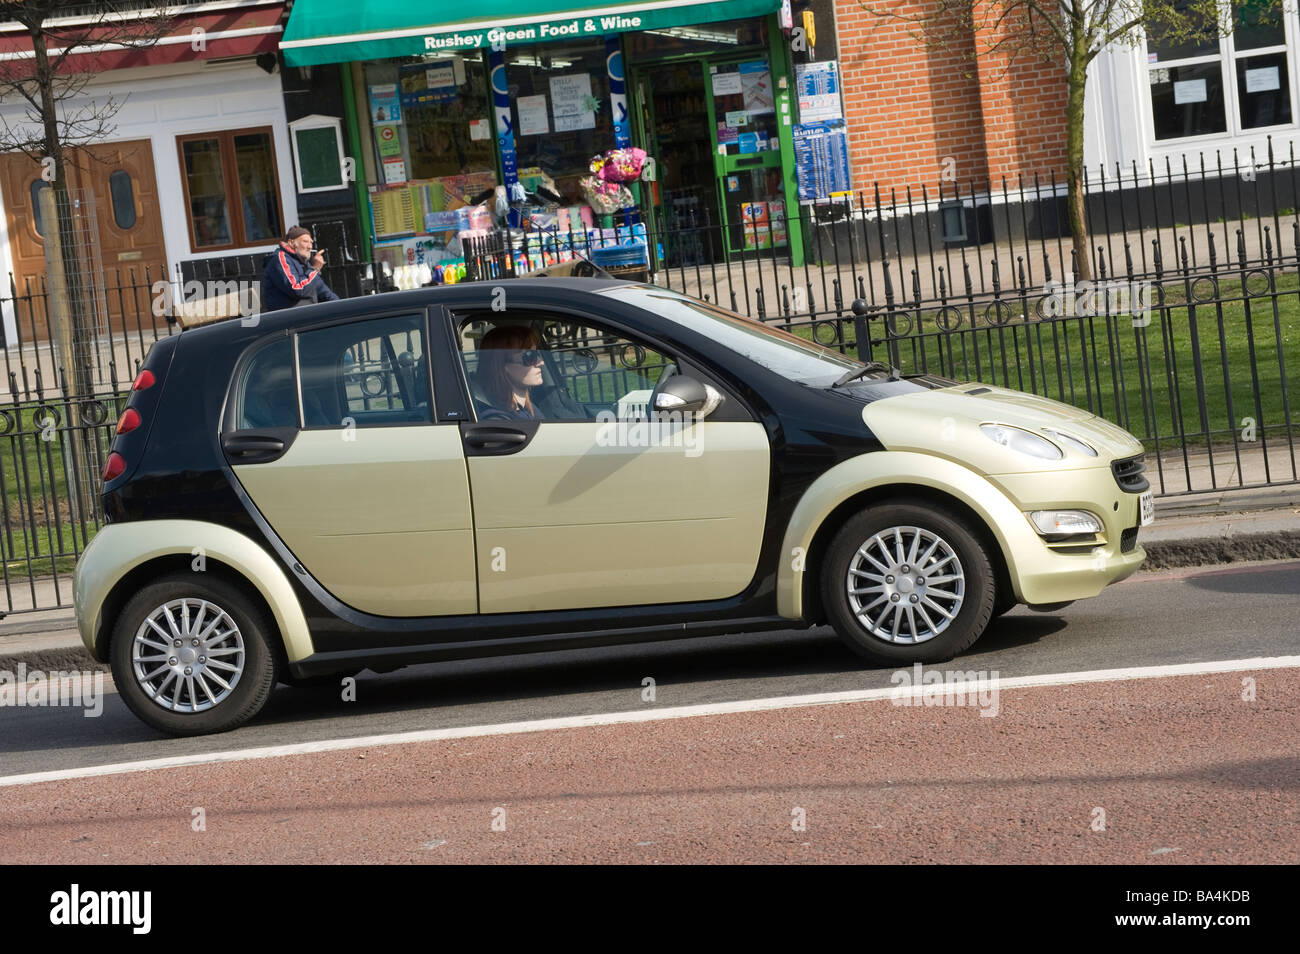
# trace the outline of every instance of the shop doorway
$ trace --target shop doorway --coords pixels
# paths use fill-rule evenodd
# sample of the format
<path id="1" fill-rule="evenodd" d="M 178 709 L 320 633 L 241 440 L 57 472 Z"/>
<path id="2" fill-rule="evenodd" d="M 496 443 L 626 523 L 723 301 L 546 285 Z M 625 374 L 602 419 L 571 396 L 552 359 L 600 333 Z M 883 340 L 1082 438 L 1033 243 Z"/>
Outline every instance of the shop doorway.
<path id="1" fill-rule="evenodd" d="M 656 159 L 658 178 L 645 198 L 666 228 L 663 254 L 667 266 L 706 264 L 746 252 L 784 248 L 786 244 L 784 172 L 780 150 L 773 76 L 768 58 L 759 53 L 743 57 L 710 54 L 681 58 L 667 64 L 641 64 L 633 74 L 642 138 L 650 155 Z"/>
<path id="2" fill-rule="evenodd" d="M 788 242 L 785 225 L 784 176 L 779 145 L 774 82 L 768 58 L 748 58 L 740 60 L 710 60 L 708 68 L 716 175 L 722 204 L 728 253 L 785 247 Z"/>
<path id="3" fill-rule="evenodd" d="M 722 221 L 715 178 L 714 147 L 709 125 L 704 61 L 688 60 L 670 64 L 648 66 L 638 70 L 635 82 L 647 152 L 656 159 L 657 179 L 649 188 L 649 200 L 665 230 L 664 249 L 665 264 L 676 267 L 721 261 L 723 252 L 719 227 Z"/>

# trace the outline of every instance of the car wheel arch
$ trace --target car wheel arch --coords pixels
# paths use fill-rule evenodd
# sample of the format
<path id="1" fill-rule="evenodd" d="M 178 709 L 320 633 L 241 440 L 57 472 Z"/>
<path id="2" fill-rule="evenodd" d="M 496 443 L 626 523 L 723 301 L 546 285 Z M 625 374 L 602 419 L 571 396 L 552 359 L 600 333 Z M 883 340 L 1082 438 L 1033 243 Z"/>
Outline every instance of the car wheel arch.
<path id="1" fill-rule="evenodd" d="M 135 593 L 154 580 L 162 577 L 185 572 L 216 577 L 239 589 L 275 627 L 275 645 L 284 662 L 284 635 L 279 629 L 277 618 L 270 603 L 256 585 L 233 566 L 205 555 L 205 569 L 201 571 L 192 570 L 193 555 L 185 552 L 176 552 L 147 559 L 133 567 L 114 583 L 101 605 L 94 638 L 95 646 L 94 657 L 102 663 L 108 660 L 110 636 L 122 611 Z"/>
<path id="2" fill-rule="evenodd" d="M 109 635 L 116 618 L 133 594 L 156 578 L 173 572 L 215 572 L 247 593 L 260 606 L 264 606 L 273 628 L 274 642 L 280 645 L 289 661 L 312 656 L 314 649 L 306 618 L 290 578 L 277 559 L 254 540 L 230 527 L 193 520 L 161 519 L 109 524 L 92 539 L 79 559 L 74 578 L 74 599 L 82 641 L 97 659 L 107 659 Z M 202 553 L 204 570 L 193 570 L 193 560 Z"/>
<path id="3" fill-rule="evenodd" d="M 985 546 L 993 567 L 999 593 L 1012 589 L 1011 577 L 1003 547 L 984 518 L 964 501 L 948 492 L 931 486 L 913 483 L 887 483 L 866 488 L 841 501 L 818 525 L 805 557 L 802 585 L 802 607 L 804 618 L 819 625 L 827 620 L 821 597 L 822 568 L 830 542 L 849 516 L 877 504 L 887 502 L 896 503 L 911 499 L 945 510 L 963 521 Z"/>
<path id="4" fill-rule="evenodd" d="M 817 585 L 814 569 L 825 552 L 827 541 L 842 525 L 845 514 L 881 499 L 896 499 L 901 495 L 919 497 L 946 505 L 950 511 L 968 521 L 986 543 L 996 569 L 998 585 L 1008 585 L 1019 600 L 1016 560 L 1012 539 L 1023 543 L 1033 531 L 1016 504 L 1002 490 L 980 474 L 950 460 L 908 451 L 878 451 L 847 459 L 821 475 L 804 492 L 787 523 L 777 572 L 777 614 L 790 619 L 808 619 L 807 611 L 821 612 L 817 604 L 804 602 Z"/>

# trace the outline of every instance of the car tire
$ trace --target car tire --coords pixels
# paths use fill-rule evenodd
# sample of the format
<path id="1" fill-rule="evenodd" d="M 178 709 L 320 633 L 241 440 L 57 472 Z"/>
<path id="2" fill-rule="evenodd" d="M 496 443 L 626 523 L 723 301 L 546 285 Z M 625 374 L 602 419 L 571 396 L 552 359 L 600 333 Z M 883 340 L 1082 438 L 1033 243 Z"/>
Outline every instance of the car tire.
<path id="1" fill-rule="evenodd" d="M 124 702 L 139 719 L 162 732 L 183 737 L 227 731 L 245 723 L 262 709 L 276 683 L 279 666 L 270 640 L 276 632 L 257 605 L 236 586 L 210 574 L 184 573 L 163 578 L 142 589 L 127 603 L 116 621 L 109 652 L 114 681 Z"/>
<path id="2" fill-rule="evenodd" d="M 1013 591 L 1009 587 L 1005 589 L 999 588 L 994 603 L 992 614 L 992 618 L 998 618 L 1020 605 L 1016 599 Z"/>
<path id="3" fill-rule="evenodd" d="M 340 686 L 343 679 L 356 676 L 361 670 L 348 670 L 325 674 L 302 677 L 294 676 L 285 669 L 277 676 L 279 684 L 298 689 L 315 689 Z"/>
<path id="4" fill-rule="evenodd" d="M 944 662 L 970 647 L 984 631 L 992 617 L 996 593 L 995 575 L 985 545 L 962 517 L 920 499 L 873 506 L 851 517 L 831 541 L 821 570 L 822 599 L 833 628 L 855 652 L 873 662 L 885 665 Z"/>

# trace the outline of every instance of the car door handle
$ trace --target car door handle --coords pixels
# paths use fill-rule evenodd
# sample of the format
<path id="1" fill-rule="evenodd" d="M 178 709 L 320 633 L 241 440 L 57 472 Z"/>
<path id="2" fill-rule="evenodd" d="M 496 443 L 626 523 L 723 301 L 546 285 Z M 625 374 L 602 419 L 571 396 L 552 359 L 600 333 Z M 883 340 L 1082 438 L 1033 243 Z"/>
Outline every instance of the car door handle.
<path id="1" fill-rule="evenodd" d="M 466 433 L 464 437 L 465 442 L 471 446 L 480 448 L 495 445 L 522 445 L 528 441 L 529 435 L 522 431 L 511 428 L 482 428 Z"/>
<path id="2" fill-rule="evenodd" d="M 285 441 L 277 437 L 262 435 L 233 434 L 224 438 L 222 443 L 223 449 L 229 457 L 238 463 L 258 463 L 272 461 L 283 455 L 287 446 Z"/>

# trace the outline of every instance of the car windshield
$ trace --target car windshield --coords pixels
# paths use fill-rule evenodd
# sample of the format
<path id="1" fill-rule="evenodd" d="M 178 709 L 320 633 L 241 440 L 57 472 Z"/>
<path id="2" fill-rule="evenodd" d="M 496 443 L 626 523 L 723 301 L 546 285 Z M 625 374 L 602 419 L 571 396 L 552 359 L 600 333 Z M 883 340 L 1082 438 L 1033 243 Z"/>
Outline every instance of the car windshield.
<path id="1" fill-rule="evenodd" d="M 829 348 L 718 307 L 666 290 L 634 286 L 621 286 L 599 292 L 638 306 L 704 335 L 762 366 L 791 380 L 816 387 L 826 387 L 841 377 L 847 370 L 861 367 L 863 363 Z"/>

